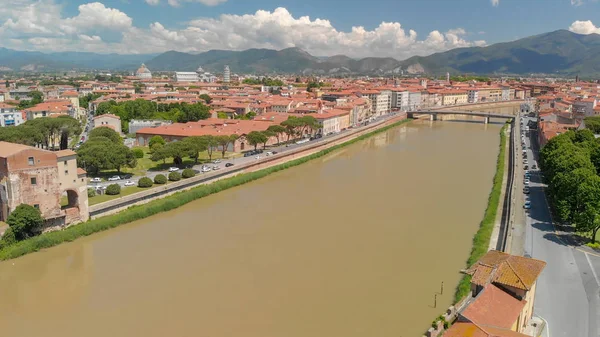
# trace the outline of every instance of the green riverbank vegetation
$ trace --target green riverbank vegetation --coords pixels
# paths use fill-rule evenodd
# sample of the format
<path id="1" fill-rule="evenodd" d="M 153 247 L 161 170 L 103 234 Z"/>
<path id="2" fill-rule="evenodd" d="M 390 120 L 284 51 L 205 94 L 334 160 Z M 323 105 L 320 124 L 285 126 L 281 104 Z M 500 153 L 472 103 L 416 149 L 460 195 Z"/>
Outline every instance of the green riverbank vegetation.
<path id="1" fill-rule="evenodd" d="M 467 262 L 467 267 L 469 267 L 482 257 L 488 250 L 500 200 L 502 189 L 503 178 L 506 167 L 505 163 L 506 145 L 506 132 L 508 123 L 500 130 L 500 149 L 497 159 L 496 172 L 493 179 L 493 185 L 488 200 L 488 204 L 478 230 L 473 238 L 473 244 L 471 252 Z M 465 274 L 457 286 L 455 293 L 454 303 L 458 302 L 470 292 L 470 285 L 471 277 Z"/>
<path id="2" fill-rule="evenodd" d="M 63 230 L 45 233 L 0 248 L 0 260 L 6 260 L 14 258 L 46 248 L 58 245 L 64 242 L 69 242 L 81 237 L 86 236 L 138 220 L 146 218 L 156 214 L 174 209 L 193 201 L 227 189 L 245 184 L 282 170 L 302 164 L 330 153 L 338 149 L 368 138 L 373 135 L 383 132 L 412 120 L 406 119 L 378 129 L 348 141 L 310 155 L 268 168 L 238 175 L 208 184 L 198 186 L 186 191 L 179 192 L 161 199 L 154 200 L 146 204 L 138 206 L 133 206 L 116 214 L 103 217 L 69 227 Z"/>

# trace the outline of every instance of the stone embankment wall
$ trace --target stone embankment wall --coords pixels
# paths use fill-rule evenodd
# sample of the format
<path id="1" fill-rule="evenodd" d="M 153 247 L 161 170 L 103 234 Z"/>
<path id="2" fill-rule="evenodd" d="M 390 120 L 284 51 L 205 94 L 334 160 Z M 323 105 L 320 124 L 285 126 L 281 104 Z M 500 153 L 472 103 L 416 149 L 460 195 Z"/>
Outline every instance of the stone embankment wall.
<path id="1" fill-rule="evenodd" d="M 180 191 L 187 190 L 199 185 L 209 183 L 243 173 L 255 171 L 284 163 L 288 161 L 304 157 L 343 143 L 360 136 L 378 129 L 406 119 L 406 113 L 401 113 L 396 116 L 387 120 L 373 123 L 364 128 L 347 131 L 336 136 L 288 151 L 276 155 L 272 157 L 267 157 L 259 161 L 240 165 L 231 170 L 214 172 L 197 176 L 166 185 L 153 188 L 140 192 L 102 203 L 94 205 L 89 208 L 91 219 L 97 218 L 101 216 L 112 214 L 131 206 L 144 204 L 156 199 L 170 195 Z"/>

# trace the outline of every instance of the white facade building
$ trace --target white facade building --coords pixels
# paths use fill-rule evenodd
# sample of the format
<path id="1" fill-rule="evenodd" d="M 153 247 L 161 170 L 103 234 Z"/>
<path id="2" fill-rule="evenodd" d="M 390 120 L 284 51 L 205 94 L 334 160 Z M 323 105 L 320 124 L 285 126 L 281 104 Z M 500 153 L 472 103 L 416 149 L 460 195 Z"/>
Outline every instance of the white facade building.
<path id="1" fill-rule="evenodd" d="M 175 78 L 177 82 L 197 82 L 199 81 L 199 77 L 198 73 L 194 72 L 176 72 L 175 74 Z"/>
<path id="2" fill-rule="evenodd" d="M 479 90 L 474 88 L 472 89 L 468 89 L 468 102 L 471 103 L 477 103 L 479 100 Z"/>
<path id="3" fill-rule="evenodd" d="M 407 90 L 403 90 L 401 91 L 393 91 L 392 94 L 392 108 L 397 108 L 405 112 L 408 108 L 409 102 L 409 91 Z"/>
<path id="4" fill-rule="evenodd" d="M 136 72 L 136 77 L 140 79 L 151 79 L 152 77 L 152 75 L 150 71 L 145 65 L 146 64 L 142 64 L 138 70 Z"/>
<path id="5" fill-rule="evenodd" d="M 413 111 L 417 110 L 421 107 L 422 101 L 421 91 L 411 91 L 409 92 L 408 107 L 409 111 Z"/>
<path id="6" fill-rule="evenodd" d="M 231 80 L 231 73 L 230 69 L 228 65 L 226 65 L 224 69 L 224 73 L 223 80 L 224 83 L 229 83 Z"/>
<path id="7" fill-rule="evenodd" d="M 376 96 L 375 112 L 374 116 L 377 117 L 384 115 L 389 113 L 391 108 L 391 92 L 385 91 Z"/>
<path id="8" fill-rule="evenodd" d="M 0 104 L 0 127 L 11 126 L 17 126 L 22 124 L 25 122 L 22 115 L 20 111 L 17 111 L 14 107 L 4 104 Z"/>

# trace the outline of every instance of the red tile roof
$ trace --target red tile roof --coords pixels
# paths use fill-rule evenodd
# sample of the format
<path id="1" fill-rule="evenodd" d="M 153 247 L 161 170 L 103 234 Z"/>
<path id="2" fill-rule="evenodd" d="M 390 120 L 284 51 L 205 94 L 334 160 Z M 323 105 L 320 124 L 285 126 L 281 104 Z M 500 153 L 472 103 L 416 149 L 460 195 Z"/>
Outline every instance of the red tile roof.
<path id="1" fill-rule="evenodd" d="M 524 300 L 520 301 L 494 285 L 487 285 L 478 295 L 473 302 L 468 305 L 461 315 L 469 320 L 478 324 L 510 329 L 518 319 L 521 312 L 526 303 Z"/>

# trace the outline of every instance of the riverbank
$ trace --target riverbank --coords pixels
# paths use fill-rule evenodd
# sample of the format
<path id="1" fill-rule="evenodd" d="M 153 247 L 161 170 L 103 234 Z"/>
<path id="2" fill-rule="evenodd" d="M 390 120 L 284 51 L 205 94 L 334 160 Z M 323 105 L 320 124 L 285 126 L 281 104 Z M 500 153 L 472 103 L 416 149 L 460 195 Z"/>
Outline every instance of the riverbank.
<path id="1" fill-rule="evenodd" d="M 497 158 L 496 171 L 494 176 L 492 189 L 489 195 L 488 204 L 478 230 L 473 238 L 473 244 L 471 252 L 466 264 L 469 267 L 483 256 L 488 250 L 497 215 L 502 193 L 503 187 L 504 174 L 506 169 L 506 163 L 505 159 L 506 153 L 506 132 L 508 128 L 508 123 L 500 130 L 500 150 Z M 454 303 L 457 303 L 467 296 L 470 290 L 470 285 L 471 277 L 465 274 L 456 288 L 454 299 Z"/>
<path id="2" fill-rule="evenodd" d="M 299 158 L 292 157 L 289 161 L 269 167 L 223 179 L 184 191 L 159 199 L 153 200 L 141 206 L 134 206 L 113 215 L 102 217 L 80 224 L 69 227 L 63 230 L 45 233 L 0 250 L 0 260 L 6 260 L 18 257 L 63 243 L 72 241 L 80 237 L 86 236 L 138 220 L 146 218 L 159 213 L 175 209 L 190 202 L 221 191 L 253 181 L 282 170 L 302 164 L 330 153 L 338 149 L 370 137 L 410 121 L 410 119 L 406 119 L 382 126 L 374 130 L 338 144 L 334 144 L 330 147 Z"/>

